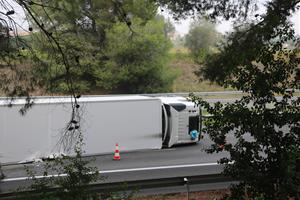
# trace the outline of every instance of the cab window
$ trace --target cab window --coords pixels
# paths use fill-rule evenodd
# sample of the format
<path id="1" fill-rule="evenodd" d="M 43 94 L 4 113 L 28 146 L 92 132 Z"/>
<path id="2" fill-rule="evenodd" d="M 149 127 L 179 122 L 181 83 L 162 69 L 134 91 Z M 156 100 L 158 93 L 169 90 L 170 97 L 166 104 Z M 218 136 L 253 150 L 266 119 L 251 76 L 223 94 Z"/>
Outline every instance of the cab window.
<path id="1" fill-rule="evenodd" d="M 193 130 L 195 130 L 199 131 L 199 116 L 192 116 L 194 117 L 189 117 L 189 132 Z"/>

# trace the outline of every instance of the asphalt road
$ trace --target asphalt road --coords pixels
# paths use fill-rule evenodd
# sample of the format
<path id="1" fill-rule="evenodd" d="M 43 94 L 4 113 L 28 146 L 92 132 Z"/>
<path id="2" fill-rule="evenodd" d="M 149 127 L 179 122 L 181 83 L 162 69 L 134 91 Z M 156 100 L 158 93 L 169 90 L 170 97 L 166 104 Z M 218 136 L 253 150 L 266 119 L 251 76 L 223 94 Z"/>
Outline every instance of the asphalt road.
<path id="1" fill-rule="evenodd" d="M 121 161 L 113 161 L 113 153 L 108 155 L 97 155 L 86 158 L 92 160 L 90 164 L 97 167 L 101 174 L 104 178 L 103 183 L 108 183 L 145 180 L 158 179 L 177 177 L 188 177 L 198 175 L 206 175 L 220 173 L 222 170 L 222 166 L 218 165 L 217 161 L 221 158 L 227 155 L 227 154 L 223 152 L 216 154 L 208 154 L 205 150 L 210 147 L 211 142 L 206 135 L 200 142 L 196 144 L 179 146 L 168 149 L 149 150 L 130 152 L 121 152 Z M 23 164 L 19 164 L 17 165 L 11 165 L 3 166 L 3 170 L 6 178 L 0 182 L 0 191 L 5 192 L 16 189 L 20 186 L 25 186 L 31 184 L 27 179 L 28 175 Z M 43 163 L 32 163 L 25 166 L 36 172 L 36 175 L 39 176 L 43 174 Z M 120 143 L 120 149 L 122 149 L 122 144 Z"/>
<path id="2" fill-rule="evenodd" d="M 142 168 L 161 167 L 166 166 L 187 165 L 209 163 L 215 163 L 221 158 L 227 155 L 226 153 L 222 152 L 215 154 L 209 154 L 204 150 L 208 149 L 211 143 L 207 135 L 197 144 L 184 145 L 171 148 L 167 149 L 147 150 L 128 152 L 122 152 L 122 144 L 119 142 L 121 159 L 120 161 L 113 161 L 113 153 L 104 155 L 96 155 L 86 158 L 91 160 L 91 165 L 96 167 L 101 171 L 110 170 L 131 169 Z M 6 179 L 22 177 L 26 176 L 26 172 L 23 164 L 13 165 L 3 166 L 3 170 L 5 174 Z M 43 163 L 36 163 L 32 164 L 27 164 L 26 166 L 38 172 L 40 171 L 41 166 L 43 166 Z"/>

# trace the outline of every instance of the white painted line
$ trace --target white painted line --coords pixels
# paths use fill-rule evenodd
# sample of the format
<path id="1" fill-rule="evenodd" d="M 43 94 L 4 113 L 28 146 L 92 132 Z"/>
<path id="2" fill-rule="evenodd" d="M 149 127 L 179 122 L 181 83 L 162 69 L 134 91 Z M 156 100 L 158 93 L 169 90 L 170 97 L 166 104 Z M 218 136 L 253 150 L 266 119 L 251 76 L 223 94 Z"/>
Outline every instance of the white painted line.
<path id="1" fill-rule="evenodd" d="M 142 171 L 152 170 L 167 169 L 182 168 L 193 167 L 210 166 L 214 165 L 218 165 L 218 163 L 204 163 L 200 164 L 194 164 L 180 165 L 162 166 L 155 167 L 137 168 L 125 169 L 109 170 L 99 171 L 99 173 L 110 173 L 121 172 L 125 172 Z"/>
<path id="2" fill-rule="evenodd" d="M 195 167 L 212 166 L 219 165 L 219 164 L 215 162 L 216 163 L 208 163 L 194 164 L 178 165 L 164 166 L 152 167 L 138 168 L 120 169 L 112 170 L 108 170 L 98 171 L 100 175 L 112 173 L 125 172 L 143 171 L 156 170 L 167 169 L 182 168 Z M 18 181 L 34 179 L 31 177 L 19 177 L 17 178 L 10 178 L 2 179 L 0 182 L 7 182 Z M 59 177 L 64 177 L 68 175 L 66 174 L 57 174 L 53 175 L 41 176 L 36 176 L 33 178 L 38 179 L 44 178 Z M 93 173 L 92 171 L 91 173 Z"/>

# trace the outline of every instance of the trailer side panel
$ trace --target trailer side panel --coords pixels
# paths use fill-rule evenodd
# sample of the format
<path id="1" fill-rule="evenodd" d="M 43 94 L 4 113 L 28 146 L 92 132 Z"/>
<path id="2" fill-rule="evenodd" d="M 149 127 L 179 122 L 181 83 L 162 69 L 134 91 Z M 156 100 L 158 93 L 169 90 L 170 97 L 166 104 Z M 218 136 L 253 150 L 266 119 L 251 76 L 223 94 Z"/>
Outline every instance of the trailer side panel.
<path id="1" fill-rule="evenodd" d="M 120 151 L 127 151 L 143 149 L 152 149 L 161 148 L 162 121 L 161 110 L 161 101 L 155 98 L 135 96 L 121 97 L 92 97 L 80 99 L 81 128 L 84 138 L 84 148 L 85 154 L 90 154 L 113 153 L 116 143 L 119 143 Z M 11 108 L 1 105 L 0 110 L 0 163 L 6 163 L 24 161 L 48 156 L 54 153 L 63 153 L 59 147 L 58 142 L 71 115 L 71 108 L 69 100 L 65 99 L 61 102 L 54 99 L 48 100 L 44 98 L 41 100 L 37 99 L 35 105 L 28 112 L 25 116 L 21 116 L 18 112 L 22 105 L 16 104 Z"/>

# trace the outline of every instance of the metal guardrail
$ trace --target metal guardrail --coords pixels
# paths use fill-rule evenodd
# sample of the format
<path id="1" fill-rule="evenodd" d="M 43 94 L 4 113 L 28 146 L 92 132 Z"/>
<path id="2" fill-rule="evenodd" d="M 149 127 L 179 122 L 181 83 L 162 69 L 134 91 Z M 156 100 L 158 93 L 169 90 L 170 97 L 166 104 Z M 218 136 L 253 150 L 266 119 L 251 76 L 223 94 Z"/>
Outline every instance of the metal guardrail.
<path id="1" fill-rule="evenodd" d="M 147 94 L 139 94 L 142 95 L 155 97 L 164 96 L 170 97 L 175 96 L 181 96 L 185 97 L 190 96 L 188 95 L 192 93 L 195 94 L 197 96 L 204 96 L 221 95 L 236 95 L 243 94 L 243 92 L 241 91 L 218 91 L 214 92 L 187 92 L 171 93 L 163 93 Z"/>
<path id="2" fill-rule="evenodd" d="M 211 92 L 186 92 L 168 93 L 164 93 L 146 94 L 139 94 L 142 95 L 151 96 L 155 97 L 164 96 L 171 96 L 169 97 L 176 96 L 181 96 L 185 97 L 189 96 L 190 93 L 192 93 L 197 96 L 212 96 L 221 95 L 219 96 L 226 95 L 237 95 L 246 94 L 242 91 L 215 91 Z M 299 93 L 300 91 L 300 89 L 295 89 L 294 91 L 295 93 Z M 286 90 L 289 91 L 291 91 L 291 89 Z"/>
<path id="3" fill-rule="evenodd" d="M 194 185 L 212 183 L 229 182 L 233 182 L 234 180 L 221 174 L 212 174 L 208 175 L 194 176 L 176 177 L 172 178 L 156 179 L 150 180 L 134 181 L 126 182 L 126 190 L 133 190 L 137 189 L 138 190 L 147 189 L 160 188 L 176 186 L 183 186 L 188 183 L 185 181 L 187 178 L 189 186 L 190 185 Z M 104 191 L 117 191 L 124 186 L 124 183 L 111 183 L 107 184 L 100 184 L 91 186 L 91 189 L 95 191 L 100 193 Z"/>
<path id="4" fill-rule="evenodd" d="M 195 94 L 197 96 L 212 96 L 221 95 L 219 96 L 226 95 L 240 95 L 245 93 L 242 91 L 208 91 L 206 92 L 184 92 L 166 93 L 151 93 L 133 94 L 115 94 L 97 95 L 84 95 L 85 97 L 102 96 L 116 96 L 135 95 L 140 95 L 154 97 L 167 96 L 165 97 L 180 96 L 185 97 L 190 96 L 188 95 L 192 93 Z M 58 98 L 56 97 L 63 98 L 68 98 L 71 96 L 34 96 L 34 98 L 46 99 L 47 98 Z M 0 100 L 9 100 L 9 98 L 7 97 L 0 97 Z M 296 93 L 300 93 L 300 89 L 294 89 L 295 94 Z M 26 99 L 26 97 L 16 97 L 19 99 Z M 287 89 L 287 91 L 291 91 L 293 89 Z"/>
<path id="5" fill-rule="evenodd" d="M 87 187 L 91 191 L 99 193 L 99 195 L 103 194 L 107 194 L 108 192 L 129 191 L 137 191 L 147 189 L 163 188 L 179 186 L 184 186 L 187 184 L 190 186 L 195 185 L 213 183 L 229 183 L 228 184 L 235 182 L 232 178 L 226 177 L 223 175 L 218 173 L 218 174 L 203 175 L 197 176 L 193 176 L 177 177 L 157 179 L 145 180 L 132 181 L 124 182 L 100 183 L 92 184 Z M 28 192 L 33 195 L 38 194 L 36 191 L 20 191 L 16 192 L 12 192 L 0 193 L 0 199 L 21 199 L 20 195 L 24 194 L 28 194 Z M 54 188 L 49 190 L 49 192 L 57 190 Z"/>

